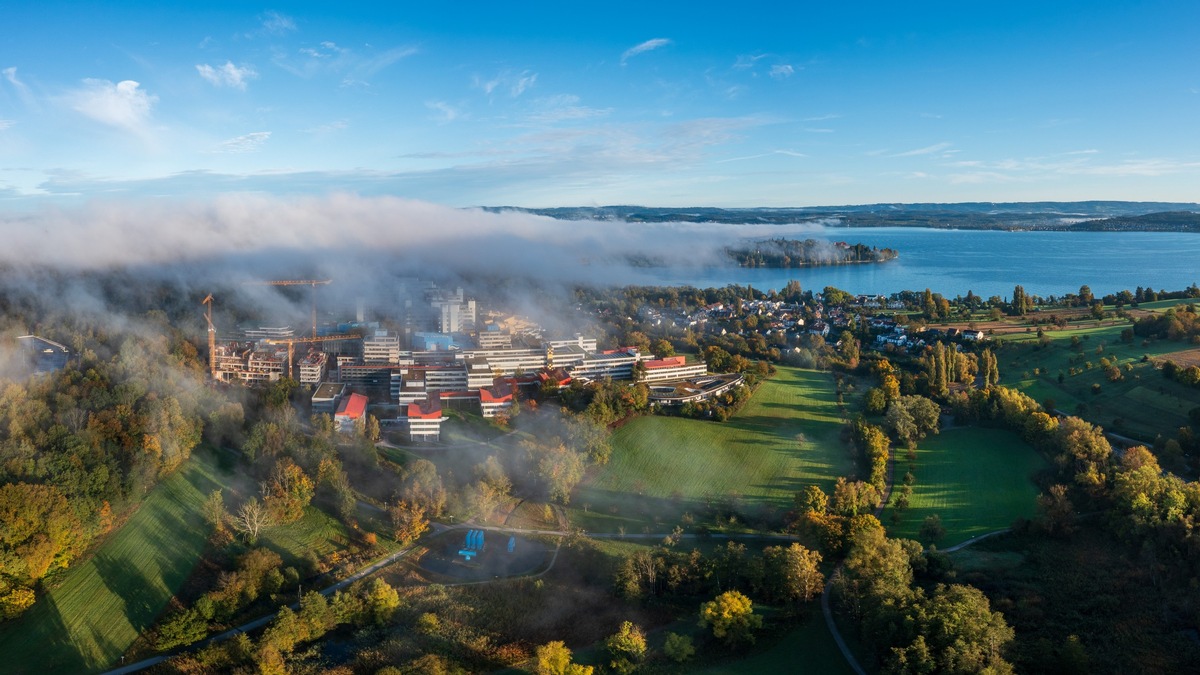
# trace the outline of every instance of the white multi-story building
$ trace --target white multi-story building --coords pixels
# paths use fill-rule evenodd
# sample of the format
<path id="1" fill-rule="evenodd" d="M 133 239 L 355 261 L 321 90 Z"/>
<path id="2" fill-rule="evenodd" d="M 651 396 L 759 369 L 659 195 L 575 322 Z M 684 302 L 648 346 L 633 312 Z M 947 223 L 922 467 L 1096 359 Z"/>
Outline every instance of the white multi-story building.
<path id="1" fill-rule="evenodd" d="M 271 327 L 261 326 L 254 328 L 248 328 L 243 330 L 246 339 L 254 340 L 271 339 L 285 339 L 294 337 L 294 329 L 290 326 Z"/>
<path id="2" fill-rule="evenodd" d="M 455 391 L 463 391 L 468 390 L 468 373 L 465 363 L 460 362 L 453 364 L 438 366 L 429 366 L 422 368 L 424 375 L 426 389 L 430 392 Z M 416 370 L 417 366 L 411 369 Z"/>
<path id="3" fill-rule="evenodd" d="M 633 379 L 633 367 L 641 358 L 636 348 L 627 348 L 620 350 L 615 350 L 593 354 L 585 358 L 570 368 L 570 373 L 573 378 L 581 378 L 593 380 L 608 378 L 615 380 L 628 380 Z"/>
<path id="4" fill-rule="evenodd" d="M 481 350 L 508 349 L 512 349 L 512 335 L 498 330 L 481 330 L 478 335 L 477 342 Z"/>
<path id="5" fill-rule="evenodd" d="M 437 442 L 440 438 L 440 428 L 445 419 L 439 398 L 435 396 L 429 400 L 421 403 L 415 402 L 407 405 L 407 421 L 410 440 L 416 442 Z"/>
<path id="6" fill-rule="evenodd" d="M 687 364 L 684 356 L 678 356 L 655 360 L 649 360 L 642 362 L 645 370 L 639 381 L 650 383 L 685 380 L 707 375 L 707 365 L 703 362 Z"/>
<path id="7" fill-rule="evenodd" d="M 491 418 L 502 412 L 509 410 L 513 406 L 514 392 L 512 386 L 503 385 L 495 387 L 486 387 L 479 389 L 479 398 L 482 417 Z"/>
<path id="8" fill-rule="evenodd" d="M 321 351 L 313 350 L 299 360 L 297 365 L 299 383 L 303 384 L 314 385 L 318 384 L 324 380 L 326 374 L 328 359 L 328 355 Z"/>
<path id="9" fill-rule="evenodd" d="M 363 363 L 368 364 L 400 364 L 400 343 L 398 335 L 392 334 L 385 330 L 377 330 L 374 334 L 363 339 Z"/>

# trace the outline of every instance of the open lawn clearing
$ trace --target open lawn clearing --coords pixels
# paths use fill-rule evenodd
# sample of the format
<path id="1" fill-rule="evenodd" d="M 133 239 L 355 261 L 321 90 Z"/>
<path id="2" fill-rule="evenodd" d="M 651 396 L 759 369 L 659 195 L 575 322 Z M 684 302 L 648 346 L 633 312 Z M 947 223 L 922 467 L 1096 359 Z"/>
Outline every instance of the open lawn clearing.
<path id="1" fill-rule="evenodd" d="M 665 515 L 657 523 L 646 518 L 698 508 L 706 498 L 719 499 L 735 496 L 749 507 L 786 508 L 795 492 L 814 483 L 830 491 L 837 477 L 850 474 L 854 469 L 852 455 L 839 439 L 842 422 L 838 409 L 834 384 L 828 373 L 780 367 L 777 376 L 763 383 L 745 407 L 727 423 L 652 416 L 635 419 L 614 433 L 612 459 L 579 488 L 573 500 L 572 519 L 595 532 L 614 524 L 600 518 L 632 518 L 631 522 L 651 526 L 675 522 Z"/>
<path id="2" fill-rule="evenodd" d="M 304 569 L 306 560 L 322 558 L 337 550 L 347 547 L 351 541 L 346 528 L 340 521 L 314 506 L 309 506 L 304 509 L 304 515 L 297 522 L 265 529 L 259 538 L 258 545 L 272 550 L 279 554 L 284 562 L 284 566 L 296 566 L 300 569 Z"/>
<path id="3" fill-rule="evenodd" d="M 881 518 L 891 536 L 916 539 L 924 518 L 939 515 L 947 534 L 937 543 L 942 549 L 978 535 L 1010 526 L 1016 518 L 1034 516 L 1037 491 L 1031 477 L 1048 465 L 1040 455 L 1011 432 L 994 429 L 970 428 L 953 428 L 924 440 L 918 445 L 915 475 L 916 479 L 909 508 L 904 510 L 899 524 L 892 524 L 893 507 L 886 508 Z M 908 468 L 901 449 L 897 459 L 895 496 L 899 491 L 902 476 Z"/>
<path id="4" fill-rule="evenodd" d="M 803 624 L 785 634 L 770 646 L 763 646 L 741 659 L 719 663 L 706 668 L 696 669 L 696 664 L 681 671 L 711 675 L 742 673 L 759 673 L 832 674 L 852 672 L 829 633 L 818 607 L 813 602 L 814 608 Z"/>
<path id="5" fill-rule="evenodd" d="M 200 448 L 181 469 L 153 490 L 123 527 L 100 546 L 89 559 L 57 575 L 49 592 L 42 595 L 26 615 L 0 629 L 0 668 L 9 673 L 77 673 L 101 670 L 115 663 L 160 612 L 193 569 L 202 552 L 209 530 L 199 510 L 206 496 L 223 483 L 212 452 Z"/>

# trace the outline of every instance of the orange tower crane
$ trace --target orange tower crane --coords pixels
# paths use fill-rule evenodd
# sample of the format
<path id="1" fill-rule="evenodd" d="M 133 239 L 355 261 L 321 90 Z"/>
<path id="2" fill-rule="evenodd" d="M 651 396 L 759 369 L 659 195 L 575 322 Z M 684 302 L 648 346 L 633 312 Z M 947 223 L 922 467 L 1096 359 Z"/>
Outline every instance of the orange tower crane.
<path id="1" fill-rule="evenodd" d="M 216 331 L 212 319 L 212 309 L 213 297 L 211 293 L 202 300 L 202 304 L 206 306 L 206 312 L 205 317 L 207 322 L 208 332 L 208 345 L 210 372 L 213 378 L 216 379 Z"/>
<path id="2" fill-rule="evenodd" d="M 327 285 L 331 283 L 331 279 L 323 280 L 280 280 L 260 281 L 244 282 L 248 285 L 292 286 L 311 286 L 312 290 L 312 332 L 311 337 L 315 339 L 317 336 L 317 314 L 316 289 L 318 285 Z"/>

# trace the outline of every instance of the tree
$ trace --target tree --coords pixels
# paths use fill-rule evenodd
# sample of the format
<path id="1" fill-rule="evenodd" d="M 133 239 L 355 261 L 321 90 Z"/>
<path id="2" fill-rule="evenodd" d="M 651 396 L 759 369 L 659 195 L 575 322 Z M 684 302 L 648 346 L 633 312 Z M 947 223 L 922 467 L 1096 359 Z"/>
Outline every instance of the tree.
<path id="1" fill-rule="evenodd" d="M 1032 304 L 1022 285 L 1016 285 L 1013 292 L 1011 304 L 1011 313 L 1020 316 L 1024 316 Z"/>
<path id="2" fill-rule="evenodd" d="M 728 591 L 717 596 L 714 600 L 704 603 L 700 610 L 700 627 L 711 627 L 714 636 L 732 646 L 744 643 L 753 644 L 755 640 L 753 632 L 762 626 L 762 617 L 753 613 L 753 603 L 748 597 L 737 591 Z"/>
<path id="3" fill-rule="evenodd" d="M 939 515 L 935 514 L 925 518 L 919 531 L 920 538 L 928 542 L 935 542 L 945 536 L 946 530 L 942 523 Z"/>
<path id="4" fill-rule="evenodd" d="M 611 657 L 610 665 L 613 670 L 620 673 L 631 673 L 645 657 L 647 652 L 647 644 L 645 634 L 641 628 L 629 621 L 624 621 L 617 632 L 605 639 L 605 646 Z"/>
<path id="5" fill-rule="evenodd" d="M 364 598 L 364 611 L 367 618 L 379 626 L 385 625 L 400 606 L 400 600 L 398 592 L 384 580 L 375 577 L 367 586 Z"/>
<path id="6" fill-rule="evenodd" d="M 393 526 L 394 538 L 401 544 L 406 545 L 416 540 L 429 529 L 430 525 L 422 507 L 406 500 L 399 500 L 389 511 Z"/>
<path id="7" fill-rule="evenodd" d="M 202 506 L 202 512 L 205 519 L 215 531 L 220 531 L 224 529 L 226 520 L 228 517 L 225 507 L 221 489 L 218 489 L 211 492 Z"/>
<path id="8" fill-rule="evenodd" d="M 277 460 L 269 479 L 262 484 L 263 502 L 273 521 L 282 524 L 295 522 L 301 518 L 305 509 L 311 501 L 315 490 L 313 482 L 298 465 L 287 456 Z"/>
<path id="9" fill-rule="evenodd" d="M 438 474 L 436 465 L 427 460 L 419 459 L 412 462 L 407 466 L 399 493 L 403 500 L 420 507 L 431 517 L 436 518 L 441 515 L 446 503 L 446 492 L 441 478 Z"/>
<path id="10" fill-rule="evenodd" d="M 695 653 L 695 649 L 693 645 L 693 641 L 690 636 L 673 633 L 668 633 L 664 645 L 664 652 L 671 659 L 677 663 L 683 663 L 689 660 Z"/>
<path id="11" fill-rule="evenodd" d="M 242 534 L 248 544 L 254 544 L 263 529 L 270 526 L 272 522 L 267 510 L 256 498 L 252 497 L 240 507 L 232 522 L 235 530 Z"/>
<path id="12" fill-rule="evenodd" d="M 527 441 L 523 443 L 534 466 L 535 475 L 541 482 L 550 498 L 562 504 L 569 503 L 571 492 L 583 477 L 585 465 L 582 454 L 574 451 L 561 442 L 541 443 L 534 441 Z"/>
<path id="13" fill-rule="evenodd" d="M 584 666 L 572 663 L 572 651 L 561 641 L 553 641 L 536 648 L 534 672 L 537 675 L 592 675 L 594 669 L 590 666 Z"/>
<path id="14" fill-rule="evenodd" d="M 787 547 L 769 547 L 763 550 L 763 561 L 764 567 L 763 584 L 771 598 L 792 601 L 810 601 L 824 585 L 824 577 L 819 568 L 822 558 L 821 553 L 805 548 L 796 542 Z"/>
<path id="15" fill-rule="evenodd" d="M 806 487 L 802 493 L 798 493 L 795 499 L 797 507 L 801 510 L 808 513 L 824 514 L 826 510 L 828 502 L 828 497 L 820 487 L 815 485 Z"/>
<path id="16" fill-rule="evenodd" d="M 658 358 L 667 358 L 675 356 L 675 350 L 671 342 L 665 339 L 660 339 L 653 342 L 652 347 L 652 351 Z"/>
<path id="17" fill-rule="evenodd" d="M 67 566 L 83 550 L 86 541 L 81 522 L 59 489 L 52 485 L 34 485 L 21 482 L 3 485 L 0 489 L 0 590 L 9 585 L 20 586 L 35 583 L 53 569 Z"/>

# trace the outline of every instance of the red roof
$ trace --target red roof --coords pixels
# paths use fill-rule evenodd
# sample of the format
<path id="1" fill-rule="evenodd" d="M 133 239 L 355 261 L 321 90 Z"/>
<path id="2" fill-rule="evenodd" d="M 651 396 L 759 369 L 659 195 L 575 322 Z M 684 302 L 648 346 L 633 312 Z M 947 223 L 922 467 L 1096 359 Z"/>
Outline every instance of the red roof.
<path id="1" fill-rule="evenodd" d="M 482 388 L 479 390 L 480 402 L 506 402 L 512 400 L 513 393 L 511 387 L 494 387 L 492 388 Z"/>
<path id="2" fill-rule="evenodd" d="M 360 418 L 364 414 L 368 400 L 366 396 L 352 393 L 341 401 L 335 417 L 345 417 L 352 420 Z"/>
<path id="3" fill-rule="evenodd" d="M 423 405 L 419 403 L 411 403 L 408 405 L 407 414 L 409 418 L 432 419 L 436 419 L 442 417 L 442 412 L 440 398 L 432 398 Z"/>
<path id="4" fill-rule="evenodd" d="M 557 368 L 551 371 L 545 370 L 538 373 L 538 378 L 543 382 L 554 380 L 560 386 L 565 386 L 569 384 L 572 378 L 566 372 L 564 368 Z"/>
<path id="5" fill-rule="evenodd" d="M 649 370 L 652 369 L 683 366 L 686 365 L 686 357 L 682 356 L 675 356 L 666 358 L 648 361 L 644 362 L 645 368 Z"/>

